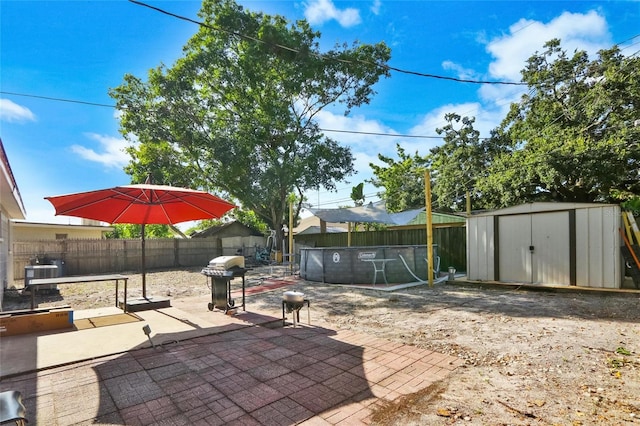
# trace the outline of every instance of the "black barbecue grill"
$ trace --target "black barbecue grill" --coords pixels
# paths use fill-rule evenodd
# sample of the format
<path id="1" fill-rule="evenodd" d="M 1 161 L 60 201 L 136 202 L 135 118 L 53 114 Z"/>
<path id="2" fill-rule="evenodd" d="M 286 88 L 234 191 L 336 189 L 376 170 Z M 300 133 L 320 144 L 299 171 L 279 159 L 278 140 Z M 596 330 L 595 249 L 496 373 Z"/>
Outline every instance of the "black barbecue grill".
<path id="1" fill-rule="evenodd" d="M 211 290 L 211 301 L 208 305 L 208 310 L 220 309 L 226 313 L 231 310 L 241 307 L 245 311 L 245 274 L 247 270 L 244 267 L 244 257 L 240 256 L 221 256 L 211 260 L 207 267 L 203 268 L 201 273 L 207 277 L 207 284 Z M 242 278 L 242 304 L 237 307 L 235 303 L 235 300 L 231 298 L 231 281 L 236 278 Z"/>

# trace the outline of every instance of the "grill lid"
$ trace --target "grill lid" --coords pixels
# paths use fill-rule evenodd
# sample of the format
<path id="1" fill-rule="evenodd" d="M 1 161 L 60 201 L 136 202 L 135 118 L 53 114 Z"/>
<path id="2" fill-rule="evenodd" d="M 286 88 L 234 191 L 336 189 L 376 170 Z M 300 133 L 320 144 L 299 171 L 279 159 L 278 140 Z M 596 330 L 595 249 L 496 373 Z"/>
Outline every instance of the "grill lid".
<path id="1" fill-rule="evenodd" d="M 304 293 L 293 291 L 288 291 L 283 293 L 283 300 L 287 302 L 303 302 L 304 300 Z"/>
<path id="2" fill-rule="evenodd" d="M 243 256 L 219 256 L 209 261 L 208 268 L 212 269 L 223 270 L 227 270 L 231 269 L 235 267 L 244 268 L 245 266 L 245 260 Z"/>

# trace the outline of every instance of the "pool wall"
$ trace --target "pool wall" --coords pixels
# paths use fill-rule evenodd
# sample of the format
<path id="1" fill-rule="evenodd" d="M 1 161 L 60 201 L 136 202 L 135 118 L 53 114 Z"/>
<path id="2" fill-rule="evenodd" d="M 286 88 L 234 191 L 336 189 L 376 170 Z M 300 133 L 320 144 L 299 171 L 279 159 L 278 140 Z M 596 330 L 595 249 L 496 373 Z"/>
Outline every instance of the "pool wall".
<path id="1" fill-rule="evenodd" d="M 389 283 L 398 284 L 427 280 L 426 245 L 413 245 L 409 246 L 384 246 L 348 247 L 300 248 L 300 275 L 303 279 L 325 283 L 346 284 L 374 284 L 374 277 L 377 284 L 385 283 L 384 276 Z M 437 257 L 437 246 L 433 245 L 434 261 Z M 384 265 L 384 274 L 380 271 Z"/>

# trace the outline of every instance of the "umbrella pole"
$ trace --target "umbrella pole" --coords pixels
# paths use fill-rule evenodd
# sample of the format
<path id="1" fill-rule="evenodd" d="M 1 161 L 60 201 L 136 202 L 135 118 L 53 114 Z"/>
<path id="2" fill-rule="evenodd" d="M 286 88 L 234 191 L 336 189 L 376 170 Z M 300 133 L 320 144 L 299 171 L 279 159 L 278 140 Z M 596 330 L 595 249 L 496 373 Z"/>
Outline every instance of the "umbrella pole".
<path id="1" fill-rule="evenodd" d="M 145 226 L 143 223 L 141 226 L 141 242 L 142 256 L 141 260 L 142 280 L 142 295 L 145 300 L 146 298 L 146 279 L 145 244 Z"/>

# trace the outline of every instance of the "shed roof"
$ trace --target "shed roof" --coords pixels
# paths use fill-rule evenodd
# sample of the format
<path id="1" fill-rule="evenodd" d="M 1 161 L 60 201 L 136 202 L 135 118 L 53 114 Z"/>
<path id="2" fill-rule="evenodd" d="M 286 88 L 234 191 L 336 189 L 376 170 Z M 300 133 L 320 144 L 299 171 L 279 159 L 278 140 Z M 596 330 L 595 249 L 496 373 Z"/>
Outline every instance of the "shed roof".
<path id="1" fill-rule="evenodd" d="M 602 207 L 617 207 L 617 204 L 593 203 L 554 202 L 531 202 L 496 210 L 484 212 L 472 216 L 475 217 L 504 215 L 517 214 L 534 213 L 569 210 L 589 208 Z"/>

